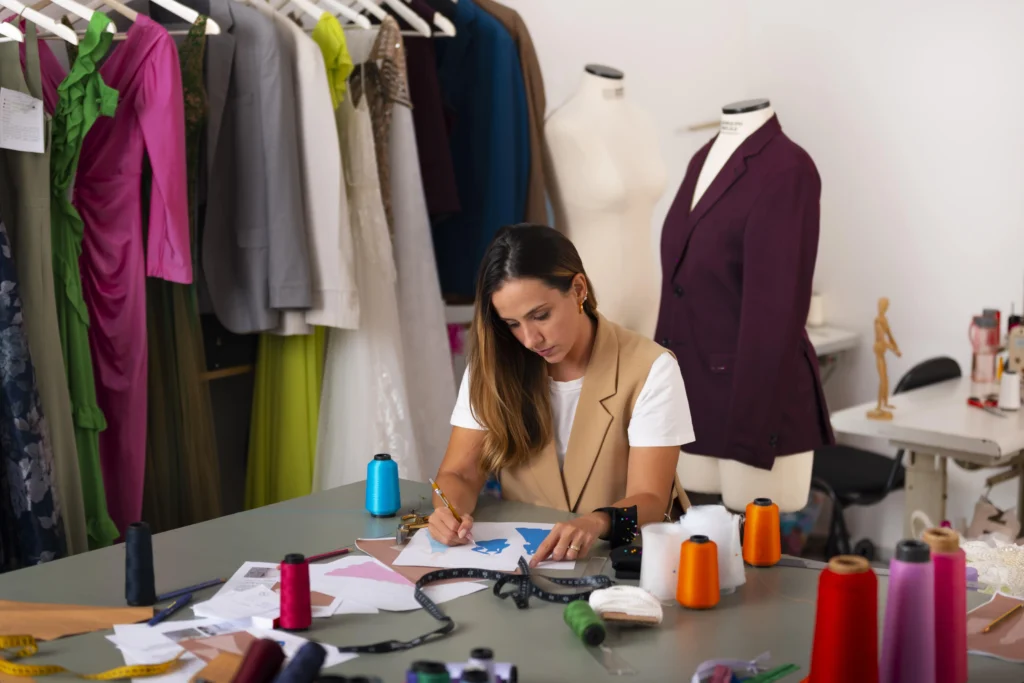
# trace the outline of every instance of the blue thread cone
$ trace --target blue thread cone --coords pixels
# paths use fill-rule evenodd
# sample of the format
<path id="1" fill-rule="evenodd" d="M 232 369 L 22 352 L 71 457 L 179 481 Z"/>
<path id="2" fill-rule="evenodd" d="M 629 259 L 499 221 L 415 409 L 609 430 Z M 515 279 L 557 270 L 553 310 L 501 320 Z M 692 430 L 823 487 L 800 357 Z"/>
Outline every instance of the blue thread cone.
<path id="1" fill-rule="evenodd" d="M 366 509 L 373 517 L 393 517 L 401 507 L 397 464 L 391 458 L 389 454 L 377 454 L 368 464 L 367 470 L 366 493 Z"/>
<path id="2" fill-rule="evenodd" d="M 319 673 L 326 657 L 326 652 L 323 646 L 316 642 L 310 641 L 300 648 L 285 668 L 278 675 L 272 683 L 311 683 L 318 678 Z"/>

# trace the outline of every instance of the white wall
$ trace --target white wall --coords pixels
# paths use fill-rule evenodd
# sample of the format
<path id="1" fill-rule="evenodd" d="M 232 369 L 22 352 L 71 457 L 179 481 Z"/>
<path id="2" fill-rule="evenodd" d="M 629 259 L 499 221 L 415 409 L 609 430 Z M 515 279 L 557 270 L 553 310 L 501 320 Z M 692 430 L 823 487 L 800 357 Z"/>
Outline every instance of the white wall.
<path id="1" fill-rule="evenodd" d="M 517 10 L 527 24 L 538 54 L 545 83 L 548 115 L 575 93 L 587 63 L 604 64 L 624 71 L 626 96 L 649 111 L 654 118 L 669 172 L 667 190 L 653 213 L 652 229 L 657 237 L 691 155 L 713 135 L 715 131 L 677 134 L 676 130 L 697 122 L 717 119 L 721 103 L 731 101 L 744 88 L 744 24 L 735 20 L 736 10 L 728 4 L 710 1 L 681 3 L 677 0 L 637 0 L 627 3 L 617 0 L 500 0 L 504 4 Z"/>
<path id="2" fill-rule="evenodd" d="M 1021 310 L 1024 267 L 1024 132 L 1018 124 L 1024 111 L 1024 47 L 1018 28 L 1024 24 L 1024 2 L 963 3 L 956 0 L 890 2 L 870 0 L 851 6 L 807 0 L 780 0 L 770 3 L 748 2 L 746 80 L 753 94 L 771 96 L 785 131 L 812 154 L 823 178 L 821 239 L 815 284 L 826 296 L 827 316 L 835 324 L 861 331 L 869 342 L 877 297 L 891 297 L 889 320 L 904 357 L 890 360 L 892 382 L 917 361 L 936 355 L 951 355 L 969 373 L 970 355 L 966 331 L 971 315 L 986 307 Z M 872 399 L 878 388 L 872 353 L 867 341 L 844 359 L 827 387 L 832 410 Z M 891 545 L 901 537 L 901 494 L 871 509 L 856 509 L 848 517 L 853 533 Z M 986 473 L 970 473 L 951 465 L 947 516 L 970 517 Z M 1014 505 L 1014 482 L 995 489 L 996 504 Z M 866 444 L 887 453 L 884 444 Z"/>
<path id="3" fill-rule="evenodd" d="M 770 96 L 786 133 L 811 153 L 823 178 L 822 232 L 815 286 L 824 294 L 829 322 L 860 331 L 868 340 L 878 296 L 891 297 L 890 324 L 905 356 L 890 361 L 892 382 L 914 363 L 937 354 L 952 355 L 969 373 L 968 321 L 984 307 L 1021 310 L 1024 264 L 1024 131 L 1019 124 L 1024 110 L 1024 3 L 1007 0 L 967 3 L 956 0 L 866 0 L 853 6 L 809 0 L 749 1 L 745 4 L 689 1 L 504 0 L 525 18 L 535 41 L 546 83 L 549 113 L 573 92 L 584 64 L 599 61 L 626 72 L 627 94 L 655 116 L 671 178 L 652 228 L 657 233 L 690 157 L 714 132 L 677 134 L 678 127 L 715 117 L 722 103 L 747 97 Z M 826 388 L 832 410 L 872 399 L 878 386 L 868 341 L 844 358 Z M 901 493 L 872 509 L 857 509 L 848 516 L 853 533 L 891 546 L 901 535 Z M 950 469 L 949 517 L 970 517 L 984 474 L 964 472 L 954 465 Z M 995 503 L 1013 506 L 1013 483 L 995 489 Z M 881 443 L 868 444 L 881 452 L 892 452 Z"/>

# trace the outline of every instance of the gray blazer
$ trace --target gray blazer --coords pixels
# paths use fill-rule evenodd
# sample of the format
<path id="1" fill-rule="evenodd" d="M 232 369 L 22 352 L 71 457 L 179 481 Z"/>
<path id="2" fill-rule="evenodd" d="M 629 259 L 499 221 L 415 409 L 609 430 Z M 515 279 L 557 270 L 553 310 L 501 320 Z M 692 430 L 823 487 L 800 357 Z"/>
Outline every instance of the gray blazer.
<path id="1" fill-rule="evenodd" d="M 279 326 L 280 310 L 309 308 L 312 303 L 312 285 L 302 197 L 298 139 L 294 109 L 295 91 L 289 52 L 283 49 L 274 24 L 254 9 L 226 0 L 183 0 L 186 5 L 218 22 L 222 34 L 208 37 L 205 55 L 205 80 L 209 110 L 206 130 L 207 176 L 200 189 L 202 252 L 202 270 L 205 288 L 219 321 L 232 332 L 243 334 L 267 331 Z"/>

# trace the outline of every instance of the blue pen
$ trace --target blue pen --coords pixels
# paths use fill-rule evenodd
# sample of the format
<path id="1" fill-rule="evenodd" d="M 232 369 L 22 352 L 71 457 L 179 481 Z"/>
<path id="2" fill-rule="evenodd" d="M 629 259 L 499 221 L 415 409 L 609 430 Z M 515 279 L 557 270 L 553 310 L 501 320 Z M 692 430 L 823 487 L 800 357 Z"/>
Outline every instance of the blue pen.
<path id="1" fill-rule="evenodd" d="M 226 579 L 218 578 L 207 581 L 163 594 L 157 597 L 157 602 L 161 602 L 210 587 L 225 583 Z"/>
<path id="2" fill-rule="evenodd" d="M 192 594 L 186 594 L 167 607 L 156 614 L 147 622 L 150 627 L 158 624 L 191 602 L 192 598 Z"/>

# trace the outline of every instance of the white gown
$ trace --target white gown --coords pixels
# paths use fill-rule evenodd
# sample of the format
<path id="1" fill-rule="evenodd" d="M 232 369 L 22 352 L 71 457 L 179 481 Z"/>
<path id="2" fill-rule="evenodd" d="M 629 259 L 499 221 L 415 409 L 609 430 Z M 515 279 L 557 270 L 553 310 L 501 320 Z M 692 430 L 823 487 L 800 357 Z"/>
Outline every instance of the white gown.
<path id="1" fill-rule="evenodd" d="M 402 338 L 396 291 L 396 269 L 378 180 L 372 124 L 365 96 L 354 107 L 351 96 L 346 96 L 339 107 L 339 132 L 355 255 L 356 282 L 360 297 L 360 328 L 353 330 L 330 329 L 328 334 L 313 483 L 314 492 L 366 479 L 367 464 L 376 453 L 389 453 L 397 463 L 400 477 L 420 481 L 424 477 L 414 436 L 403 364 Z"/>
<path id="2" fill-rule="evenodd" d="M 402 328 L 406 381 L 411 404 L 411 415 L 425 476 L 432 476 L 440 467 L 451 432 L 450 415 L 456 400 L 456 389 L 443 300 L 440 287 L 427 206 L 423 187 L 412 110 L 400 104 L 394 104 L 389 141 L 392 215 L 394 223 L 394 244 L 398 273 L 399 309 Z"/>

